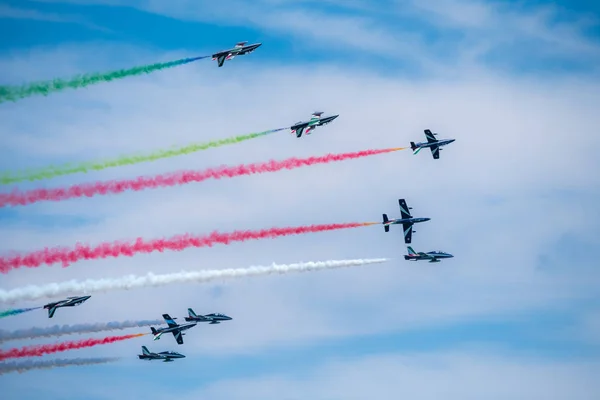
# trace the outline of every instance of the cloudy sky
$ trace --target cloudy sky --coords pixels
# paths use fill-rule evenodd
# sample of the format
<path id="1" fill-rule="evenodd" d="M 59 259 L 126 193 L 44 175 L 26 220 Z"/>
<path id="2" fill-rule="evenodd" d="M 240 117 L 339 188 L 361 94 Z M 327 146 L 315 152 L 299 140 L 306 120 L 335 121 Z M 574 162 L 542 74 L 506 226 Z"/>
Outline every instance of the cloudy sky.
<path id="1" fill-rule="evenodd" d="M 199 325 L 188 332 L 182 347 L 166 336 L 155 342 L 149 335 L 112 345 L 61 353 L 46 358 L 123 357 L 116 363 L 0 375 L 4 398 L 89 399 L 139 398 L 180 399 L 401 399 L 597 399 L 600 395 L 600 310 L 598 250 L 600 243 L 600 135 L 600 6 L 588 1 L 381 0 L 276 0 L 230 1 L 3 0 L 0 4 L 0 85 L 10 85 L 209 54 L 244 40 L 264 43 L 257 51 L 219 67 L 209 59 L 149 75 L 0 104 L 0 170 L 5 171 L 133 154 L 292 125 L 317 110 L 341 115 L 336 121 L 299 140 L 285 131 L 243 143 L 155 162 L 17 185 L 21 188 L 60 187 L 71 184 L 292 157 L 402 146 L 425 140 L 423 128 L 457 140 L 434 161 L 427 150 L 415 156 L 406 151 L 302 169 L 123 194 L 0 209 L 0 253 L 25 252 L 52 246 L 165 236 L 322 223 L 381 221 L 381 213 L 399 217 L 398 198 L 405 198 L 415 215 L 432 219 L 414 228 L 413 247 L 418 251 L 445 250 L 456 257 L 438 264 L 404 262 L 406 248 L 397 225 L 386 234 L 381 226 L 171 252 L 18 270 L 1 276 L 1 289 L 69 280 L 319 260 L 388 257 L 391 262 L 365 267 L 203 284 L 177 285 L 95 295 L 81 307 L 59 310 L 51 321 L 42 309 L 0 320 L 0 330 L 70 324 L 159 318 L 166 312 L 182 321 L 189 306 L 199 313 L 223 312 L 234 319 L 220 325 Z M 180 351 L 188 357 L 169 364 L 137 360 L 141 344 L 153 351 Z M 103 333 L 3 343 L 2 348 L 102 336 Z M 140 327 L 115 334 L 149 331 Z M 26 302 L 17 307 L 37 306 L 41 302 Z"/>

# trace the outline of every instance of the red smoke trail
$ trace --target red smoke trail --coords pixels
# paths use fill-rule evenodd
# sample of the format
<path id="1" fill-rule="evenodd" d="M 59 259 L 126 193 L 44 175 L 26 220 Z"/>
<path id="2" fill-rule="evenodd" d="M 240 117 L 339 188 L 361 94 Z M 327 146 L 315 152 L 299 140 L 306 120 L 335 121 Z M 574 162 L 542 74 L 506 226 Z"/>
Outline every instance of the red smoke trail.
<path id="1" fill-rule="evenodd" d="M 74 185 L 68 188 L 42 189 L 36 189 L 28 191 L 20 191 L 16 188 L 10 193 L 0 195 L 0 207 L 11 205 L 25 205 L 43 201 L 60 201 L 73 198 L 120 193 L 128 190 L 139 191 L 144 189 L 179 185 L 211 179 L 229 178 L 238 176 L 280 171 L 284 169 L 293 169 L 313 165 L 359 158 L 374 155 L 392 152 L 404 149 L 405 148 L 390 148 L 377 150 L 368 150 L 350 153 L 330 154 L 325 156 L 304 158 L 291 158 L 280 161 L 270 160 L 272 161 L 230 167 L 224 166 L 216 168 L 212 168 L 202 171 L 184 171 L 151 177 L 139 177 L 135 179 L 90 183 Z"/>
<path id="2" fill-rule="evenodd" d="M 111 336 L 100 339 L 89 339 L 77 341 L 69 341 L 60 343 L 40 345 L 28 346 L 20 348 L 14 348 L 7 350 L 0 350 L 0 361 L 12 358 L 19 358 L 36 356 L 77 349 L 99 345 L 112 343 L 142 336 L 148 333 L 141 333 L 139 334 L 134 334 L 118 336 Z"/>
<path id="3" fill-rule="evenodd" d="M 131 257 L 137 253 L 149 253 L 157 251 L 162 252 L 166 250 L 180 251 L 190 247 L 210 247 L 216 244 L 223 244 L 227 245 L 233 242 L 271 238 L 285 236 L 345 229 L 378 224 L 379 222 L 328 224 L 280 228 L 272 228 L 255 231 L 235 231 L 228 233 L 220 233 L 215 231 L 208 235 L 196 236 L 189 234 L 180 235 L 165 239 L 144 240 L 143 238 L 138 238 L 133 242 L 123 242 L 103 243 L 94 247 L 77 243 L 73 249 L 63 248 L 47 248 L 24 255 L 0 257 L 0 272 L 6 273 L 21 266 L 33 268 L 45 264 L 49 265 L 60 262 L 65 267 L 74 262 L 81 260 L 91 260 L 112 257 L 127 256 Z"/>

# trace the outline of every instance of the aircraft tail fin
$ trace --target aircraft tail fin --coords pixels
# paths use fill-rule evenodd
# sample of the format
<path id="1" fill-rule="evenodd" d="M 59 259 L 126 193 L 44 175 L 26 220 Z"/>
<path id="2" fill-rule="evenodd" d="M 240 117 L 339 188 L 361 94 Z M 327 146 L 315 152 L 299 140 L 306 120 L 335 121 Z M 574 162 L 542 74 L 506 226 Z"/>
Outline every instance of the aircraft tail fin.
<path id="1" fill-rule="evenodd" d="M 407 248 L 409 256 L 410 255 L 417 255 L 417 254 L 411 246 L 408 246 Z"/>
<path id="2" fill-rule="evenodd" d="M 154 327 L 150 327 L 152 334 L 155 335 L 158 333 L 156 329 Z"/>
<path id="3" fill-rule="evenodd" d="M 189 317 L 197 317 L 197 314 L 192 310 L 194 309 L 188 308 L 188 313 Z"/>
<path id="4" fill-rule="evenodd" d="M 141 346 L 142 350 L 142 353 L 145 355 L 149 355 L 150 353 L 147 348 L 146 346 Z"/>
<path id="5" fill-rule="evenodd" d="M 385 232 L 389 232 L 390 227 L 386 223 L 390 222 L 389 221 L 387 214 L 383 214 L 383 218 L 384 230 Z"/>
<path id="6" fill-rule="evenodd" d="M 56 306 L 53 306 L 48 308 L 48 317 L 51 318 L 52 318 L 56 310 Z"/>
<path id="7" fill-rule="evenodd" d="M 415 155 L 419 153 L 418 152 L 423 148 L 418 146 L 413 142 L 411 142 L 411 149 L 413 150 L 413 154 Z"/>

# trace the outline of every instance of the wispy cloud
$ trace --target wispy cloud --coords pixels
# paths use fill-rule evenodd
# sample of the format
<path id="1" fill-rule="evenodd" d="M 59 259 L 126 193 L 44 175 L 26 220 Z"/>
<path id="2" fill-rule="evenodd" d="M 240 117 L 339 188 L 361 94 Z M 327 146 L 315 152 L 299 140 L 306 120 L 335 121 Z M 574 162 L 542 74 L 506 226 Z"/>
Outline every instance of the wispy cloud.
<path id="1" fill-rule="evenodd" d="M 60 23 L 70 23 L 80 25 L 90 29 L 105 32 L 112 32 L 112 31 L 104 27 L 88 21 L 84 18 L 80 16 L 67 14 L 60 14 L 44 12 L 34 9 L 16 8 L 6 4 L 0 4 L 0 19 L 5 18 L 10 19 L 31 20 Z"/>
<path id="2" fill-rule="evenodd" d="M 472 68 L 491 56 L 504 62 L 490 63 L 502 66 L 508 64 L 538 66 L 548 62 L 547 57 L 566 58 L 589 69 L 595 69 L 594 61 L 600 60 L 600 41 L 584 33 L 587 27 L 599 24 L 593 17 L 579 16 L 568 19 L 561 18 L 566 12 L 553 5 L 523 7 L 514 2 L 497 3 L 478 0 L 389 0 L 377 3 L 360 0 L 345 2 L 334 0 L 319 2 L 308 0 L 293 2 L 274 0 L 260 0 L 250 3 L 238 0 L 222 3 L 211 1 L 174 0 L 168 3 L 146 0 L 120 2 L 109 0 L 92 0 L 91 3 L 118 6 L 131 6 L 141 10 L 174 18 L 233 26 L 246 26 L 291 37 L 301 45 L 329 52 L 352 51 L 418 66 L 424 72 L 437 74 L 452 65 L 456 68 Z M 80 4 L 90 4 L 76 0 L 44 0 Z"/>

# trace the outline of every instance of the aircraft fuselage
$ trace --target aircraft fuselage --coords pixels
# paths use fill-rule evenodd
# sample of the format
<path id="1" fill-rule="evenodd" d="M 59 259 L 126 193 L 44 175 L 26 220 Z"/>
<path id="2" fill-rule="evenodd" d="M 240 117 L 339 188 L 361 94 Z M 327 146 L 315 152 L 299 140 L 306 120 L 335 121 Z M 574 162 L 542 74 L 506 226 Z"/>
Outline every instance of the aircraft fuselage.
<path id="1" fill-rule="evenodd" d="M 291 128 L 291 130 L 294 130 L 303 127 L 308 127 L 321 126 L 325 124 L 329 123 L 338 117 L 340 115 L 333 115 L 335 116 L 330 116 L 323 118 L 316 119 L 308 121 L 305 121 L 294 124 Z"/>
<path id="2" fill-rule="evenodd" d="M 410 254 L 404 256 L 405 260 L 414 261 L 424 260 L 428 260 L 431 262 L 439 262 L 439 259 L 445 259 L 454 257 L 452 254 L 440 252 L 427 252 L 426 255 L 416 254 Z"/>
<path id="3" fill-rule="evenodd" d="M 443 139 L 435 142 L 420 142 L 415 144 L 416 148 L 423 148 L 432 147 L 436 146 L 441 147 L 451 143 L 455 141 L 455 139 Z"/>
<path id="4" fill-rule="evenodd" d="M 430 218 L 406 218 L 404 219 L 393 219 L 387 222 L 388 223 L 383 223 L 384 225 L 399 224 L 409 223 L 411 224 L 416 223 L 425 222 L 430 220 Z"/>

